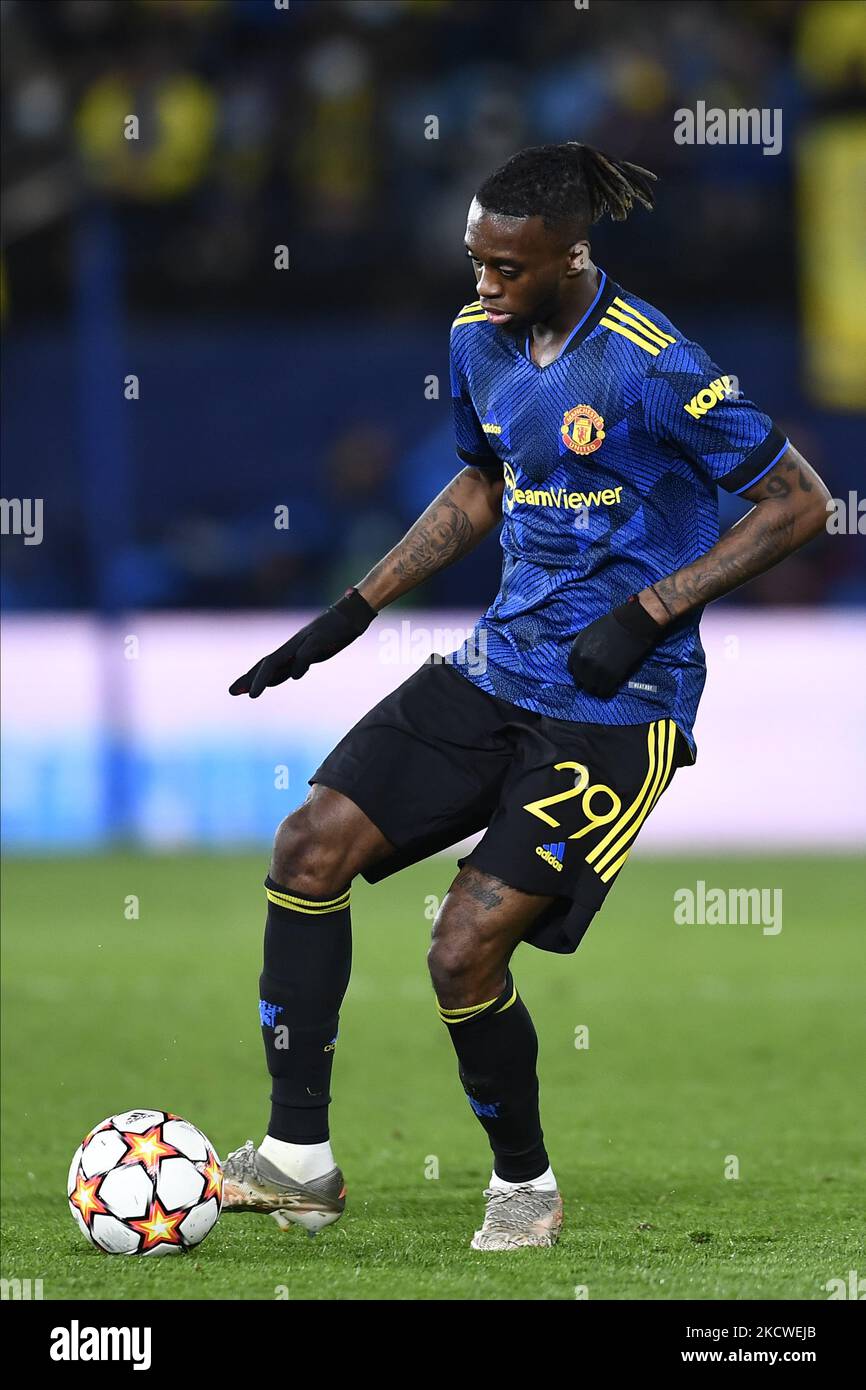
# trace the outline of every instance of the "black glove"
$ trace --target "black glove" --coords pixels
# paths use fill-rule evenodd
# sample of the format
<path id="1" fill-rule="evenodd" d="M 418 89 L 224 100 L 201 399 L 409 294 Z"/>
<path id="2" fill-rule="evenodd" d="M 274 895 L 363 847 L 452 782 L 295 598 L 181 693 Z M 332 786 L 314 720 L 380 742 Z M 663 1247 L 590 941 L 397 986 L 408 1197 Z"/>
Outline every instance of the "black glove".
<path id="1" fill-rule="evenodd" d="M 328 659 L 346 647 L 366 630 L 377 614 L 356 589 L 350 588 L 337 602 L 299 631 L 282 646 L 262 659 L 228 688 L 232 696 L 247 694 L 255 700 L 267 687 L 279 685 L 289 678 L 298 679 L 305 675 L 311 665 Z"/>
<path id="2" fill-rule="evenodd" d="M 664 629 L 640 603 L 634 595 L 629 600 L 593 622 L 576 635 L 569 655 L 568 668 L 576 684 L 591 694 L 603 698 L 609 698 L 656 644 Z"/>

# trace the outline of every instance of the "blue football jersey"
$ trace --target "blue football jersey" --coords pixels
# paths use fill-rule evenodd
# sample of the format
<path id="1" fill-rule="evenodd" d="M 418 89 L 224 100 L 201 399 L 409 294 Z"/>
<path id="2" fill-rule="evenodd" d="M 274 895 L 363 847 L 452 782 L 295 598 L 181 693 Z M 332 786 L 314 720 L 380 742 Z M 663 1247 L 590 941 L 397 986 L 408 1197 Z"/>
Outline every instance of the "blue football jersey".
<path id="1" fill-rule="evenodd" d="M 451 382 L 457 452 L 462 461 L 504 475 L 501 588 L 466 643 L 446 659 L 488 693 L 527 709 L 564 720 L 623 726 L 672 718 L 694 751 L 692 728 L 706 675 L 697 611 L 672 624 L 652 652 L 612 698 L 600 699 L 576 687 L 566 667 L 571 645 L 578 631 L 640 590 L 697 559 L 719 538 L 717 486 L 735 494 L 747 490 L 779 460 L 788 442 L 770 419 L 740 394 L 700 346 L 684 337 L 664 315 L 599 272 L 598 294 L 554 361 L 541 369 L 530 358 L 528 341 L 490 323 L 477 301 L 461 308 L 451 331 Z"/>

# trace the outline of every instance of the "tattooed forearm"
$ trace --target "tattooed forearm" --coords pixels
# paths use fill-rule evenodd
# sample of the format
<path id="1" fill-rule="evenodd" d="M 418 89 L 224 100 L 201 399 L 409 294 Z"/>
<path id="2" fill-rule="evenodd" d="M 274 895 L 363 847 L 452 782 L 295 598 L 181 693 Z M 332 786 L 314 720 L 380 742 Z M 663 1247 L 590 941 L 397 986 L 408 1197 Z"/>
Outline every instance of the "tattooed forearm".
<path id="1" fill-rule="evenodd" d="M 757 504 L 703 556 L 692 564 L 654 583 L 640 594 L 640 601 L 658 622 L 665 624 L 723 595 L 772 567 L 817 534 L 825 524 L 829 493 L 821 480 L 795 450 L 790 447 L 780 463 L 746 495 Z"/>
<path id="2" fill-rule="evenodd" d="M 467 468 L 448 484 L 401 540 L 369 573 L 357 587 L 371 605 L 378 610 L 472 550 L 501 518 L 502 483 L 483 474 L 480 470 Z"/>
<path id="3" fill-rule="evenodd" d="M 401 544 L 394 559 L 395 574 L 417 583 L 463 554 L 472 545 L 473 529 L 469 516 L 454 501 L 446 497 L 435 505 L 414 524 Z"/>
<path id="4" fill-rule="evenodd" d="M 785 557 L 793 548 L 794 518 L 785 516 L 765 520 L 761 514 L 763 508 L 757 507 L 730 531 L 705 555 L 693 564 L 655 583 L 651 590 L 662 603 L 669 621 L 718 597 L 766 570 Z"/>

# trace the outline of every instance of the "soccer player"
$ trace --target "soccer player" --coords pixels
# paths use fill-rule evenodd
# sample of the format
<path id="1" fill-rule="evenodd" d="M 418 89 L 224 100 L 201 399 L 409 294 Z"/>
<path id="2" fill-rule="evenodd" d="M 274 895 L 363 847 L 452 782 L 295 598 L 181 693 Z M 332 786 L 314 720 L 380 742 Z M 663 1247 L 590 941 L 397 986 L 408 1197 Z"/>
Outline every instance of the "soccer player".
<path id="1" fill-rule="evenodd" d="M 358 584 L 229 688 L 252 698 L 342 651 L 389 604 L 468 552 L 501 521 L 501 590 L 462 649 L 430 659 L 350 730 L 309 779 L 313 791 L 278 828 L 269 872 L 260 1013 L 272 1091 L 268 1132 L 257 1149 L 250 1140 L 226 1160 L 226 1210 L 269 1212 L 314 1231 L 340 1217 L 346 1189 L 329 1144 L 328 1103 L 338 1015 L 350 973 L 350 884 L 358 872 L 372 883 L 484 829 L 482 840 L 464 859 L 435 920 L 428 964 L 440 1014 L 457 1053 L 460 1080 L 493 1152 L 484 1223 L 471 1242 L 478 1251 L 552 1245 L 562 1222 L 562 1204 L 539 1118 L 536 1032 L 509 969 L 518 942 L 559 953 L 573 953 L 620 872 L 646 819 L 680 766 L 694 761 L 693 724 L 706 673 L 698 629 L 702 607 L 783 559 L 822 529 L 829 493 L 817 475 L 778 430 L 662 312 L 621 286 L 590 259 L 589 228 L 605 214 L 622 221 L 637 203 L 652 209 L 654 174 L 577 142 L 522 150 L 483 183 L 469 208 L 465 242 L 479 297 L 459 310 L 451 332 L 451 372 L 457 455 L 464 466 L 402 539 Z M 747 515 L 719 539 L 717 487 L 754 503 Z"/>

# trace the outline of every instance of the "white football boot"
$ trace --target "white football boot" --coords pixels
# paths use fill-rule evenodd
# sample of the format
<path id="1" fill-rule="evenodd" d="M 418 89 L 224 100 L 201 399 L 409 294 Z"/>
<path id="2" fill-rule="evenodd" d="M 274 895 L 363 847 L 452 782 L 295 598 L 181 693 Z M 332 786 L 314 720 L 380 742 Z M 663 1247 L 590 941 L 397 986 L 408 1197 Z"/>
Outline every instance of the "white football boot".
<path id="1" fill-rule="evenodd" d="M 289 1177 L 257 1151 L 252 1141 L 248 1139 L 243 1147 L 229 1154 L 223 1166 L 224 1178 L 222 1212 L 258 1212 L 271 1214 L 283 1231 L 300 1224 L 311 1236 L 340 1219 L 345 1207 L 346 1188 L 342 1172 L 338 1167 L 308 1182 L 299 1182 Z"/>
<path id="2" fill-rule="evenodd" d="M 551 1247 L 557 1242 L 563 1219 L 563 1201 L 558 1189 L 544 1190 L 527 1184 L 502 1189 L 486 1188 L 483 1195 L 488 1199 L 482 1229 L 475 1232 L 470 1248 L 477 1250 L 509 1250 L 528 1246 Z"/>

